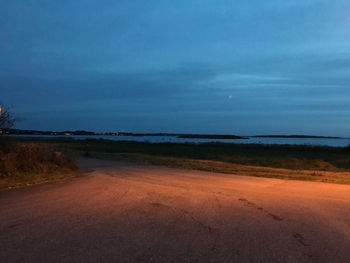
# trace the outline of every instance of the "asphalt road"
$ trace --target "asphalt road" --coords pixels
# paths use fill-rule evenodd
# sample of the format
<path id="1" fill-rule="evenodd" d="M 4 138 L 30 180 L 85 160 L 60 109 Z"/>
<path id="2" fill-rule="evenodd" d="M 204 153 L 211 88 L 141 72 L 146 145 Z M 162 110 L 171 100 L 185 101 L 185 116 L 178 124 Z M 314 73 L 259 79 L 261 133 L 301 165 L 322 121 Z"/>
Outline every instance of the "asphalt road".
<path id="1" fill-rule="evenodd" d="M 145 167 L 105 161 L 86 160 L 82 162 L 87 172 L 85 176 L 53 183 L 0 192 L 0 262 L 196 262 L 343 262 L 350 263 L 350 186 L 320 183 L 248 177 L 193 171 L 188 171 L 149 166 Z"/>

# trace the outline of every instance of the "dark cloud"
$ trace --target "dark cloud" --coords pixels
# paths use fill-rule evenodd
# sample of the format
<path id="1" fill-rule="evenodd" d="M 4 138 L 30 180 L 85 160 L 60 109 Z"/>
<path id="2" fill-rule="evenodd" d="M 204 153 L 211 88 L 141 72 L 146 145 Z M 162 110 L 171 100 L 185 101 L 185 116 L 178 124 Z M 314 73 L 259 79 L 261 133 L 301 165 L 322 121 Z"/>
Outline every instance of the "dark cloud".
<path id="1" fill-rule="evenodd" d="M 284 132 L 291 133 L 302 132 L 320 134 L 346 135 L 350 127 L 347 117 L 350 94 L 350 62 L 348 24 L 346 13 L 350 6 L 346 1 L 311 0 L 294 2 L 280 0 L 269 2 L 257 0 L 251 1 L 149 1 L 58 1 L 18 0 L 0 3 L 0 32 L 2 40 L 0 44 L 0 70 L 1 100 L 12 106 L 18 115 L 26 119 L 17 125 L 22 128 L 111 130 L 200 132 L 275 133 Z"/>

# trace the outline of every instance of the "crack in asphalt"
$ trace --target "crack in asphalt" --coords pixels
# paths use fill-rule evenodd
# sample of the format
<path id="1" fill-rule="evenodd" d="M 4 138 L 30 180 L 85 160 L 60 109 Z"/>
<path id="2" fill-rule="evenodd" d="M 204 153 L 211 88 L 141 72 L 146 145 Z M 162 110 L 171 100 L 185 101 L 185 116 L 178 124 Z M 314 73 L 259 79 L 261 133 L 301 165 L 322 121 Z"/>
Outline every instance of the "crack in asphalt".
<path id="1" fill-rule="evenodd" d="M 246 206 L 254 208 L 264 213 L 268 216 L 272 218 L 273 220 L 278 221 L 282 221 L 283 219 L 283 218 L 276 215 L 267 211 L 262 207 L 244 198 L 239 198 L 238 200 L 244 203 Z"/>

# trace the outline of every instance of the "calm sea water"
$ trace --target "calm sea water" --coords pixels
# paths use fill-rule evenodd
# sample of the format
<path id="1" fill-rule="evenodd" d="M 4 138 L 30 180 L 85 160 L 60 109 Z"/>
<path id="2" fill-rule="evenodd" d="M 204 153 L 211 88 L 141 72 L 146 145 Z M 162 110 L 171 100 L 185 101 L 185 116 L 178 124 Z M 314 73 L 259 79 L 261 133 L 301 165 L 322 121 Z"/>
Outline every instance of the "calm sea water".
<path id="1" fill-rule="evenodd" d="M 136 141 L 143 142 L 160 143 L 164 142 L 181 143 L 204 143 L 211 142 L 234 143 L 257 144 L 274 144 L 297 145 L 319 145 L 323 146 L 344 147 L 350 145 L 350 138 L 331 139 L 327 138 L 263 138 L 251 137 L 248 139 L 204 139 L 178 138 L 175 136 L 146 136 L 142 137 L 132 136 L 103 136 L 95 135 L 93 136 L 29 136 L 32 137 L 38 137 L 55 138 L 59 137 L 79 139 L 103 139 L 121 141 Z M 28 135 L 23 137 L 29 137 Z"/>

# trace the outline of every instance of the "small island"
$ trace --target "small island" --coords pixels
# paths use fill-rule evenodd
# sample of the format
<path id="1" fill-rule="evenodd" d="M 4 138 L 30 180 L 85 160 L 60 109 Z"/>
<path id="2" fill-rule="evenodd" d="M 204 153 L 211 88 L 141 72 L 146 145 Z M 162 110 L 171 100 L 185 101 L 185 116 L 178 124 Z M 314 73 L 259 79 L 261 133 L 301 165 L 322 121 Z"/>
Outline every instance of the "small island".
<path id="1" fill-rule="evenodd" d="M 235 135 L 212 135 L 190 134 L 186 134 L 184 135 L 180 135 L 176 138 L 183 138 L 200 139 L 248 139 L 247 137 L 243 137 Z"/>
<path id="2" fill-rule="evenodd" d="M 252 136 L 250 137 L 261 138 L 303 138 L 320 139 L 342 139 L 341 137 L 327 136 L 323 136 L 305 135 L 255 135 L 257 136 Z"/>

